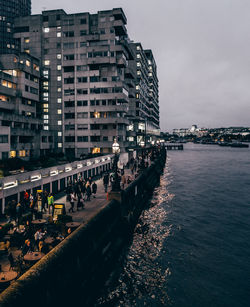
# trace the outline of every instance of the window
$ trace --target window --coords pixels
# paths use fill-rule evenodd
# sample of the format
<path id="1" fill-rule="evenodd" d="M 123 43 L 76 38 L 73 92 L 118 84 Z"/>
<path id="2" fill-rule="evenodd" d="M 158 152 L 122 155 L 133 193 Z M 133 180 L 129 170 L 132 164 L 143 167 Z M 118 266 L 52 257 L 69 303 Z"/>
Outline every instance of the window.
<path id="1" fill-rule="evenodd" d="M 101 17 L 100 20 L 100 22 L 105 22 L 106 21 L 106 17 Z"/>
<path id="2" fill-rule="evenodd" d="M 65 107 L 74 107 L 75 105 L 75 101 L 65 101 L 64 104 Z"/>
<path id="3" fill-rule="evenodd" d="M 87 30 L 80 30 L 80 36 L 83 36 L 87 34 Z"/>
<path id="4" fill-rule="evenodd" d="M 61 70 L 62 66 L 61 65 L 57 65 L 57 70 Z"/>
<path id="5" fill-rule="evenodd" d="M 80 47 L 83 47 L 87 46 L 87 42 L 80 42 Z"/>
<path id="6" fill-rule="evenodd" d="M 61 86 L 60 88 L 59 86 L 57 89 L 57 92 L 61 92 L 62 90 Z"/>
<path id="7" fill-rule="evenodd" d="M 65 97 L 66 96 L 73 95 L 75 94 L 75 90 L 73 89 L 65 89 L 64 92 Z"/>
<path id="8" fill-rule="evenodd" d="M 88 106 L 88 101 L 86 100 L 78 100 L 77 102 L 77 106 Z"/>
<path id="9" fill-rule="evenodd" d="M 24 43 L 29 43 L 30 42 L 30 38 L 29 37 L 25 37 L 24 39 Z"/>
<path id="10" fill-rule="evenodd" d="M 62 57 L 62 55 L 61 54 L 57 54 L 57 59 L 61 59 Z"/>
<path id="11" fill-rule="evenodd" d="M 43 18 L 43 22 L 48 22 L 49 18 L 49 16 L 48 15 L 44 15 Z"/>
<path id="12" fill-rule="evenodd" d="M 61 32 L 57 32 L 57 37 L 61 37 Z"/>
<path id="13" fill-rule="evenodd" d="M 62 121 L 60 120 L 58 121 L 57 122 L 58 125 L 62 125 Z"/>
<path id="14" fill-rule="evenodd" d="M 62 147 L 62 143 L 58 143 L 58 148 L 61 148 Z"/>
<path id="15" fill-rule="evenodd" d="M 86 77 L 79 77 L 77 79 L 79 84 L 80 83 L 84 83 L 88 82 L 88 78 Z M 90 78 L 91 78 L 91 77 L 90 76 Z"/>
<path id="16" fill-rule="evenodd" d="M 77 114 L 77 118 L 80 119 L 84 118 L 88 118 L 88 112 L 80 112 L 78 113 Z"/>
<path id="17" fill-rule="evenodd" d="M 58 109 L 57 112 L 57 114 L 62 114 L 62 110 L 60 109 Z"/>
<path id="18" fill-rule="evenodd" d="M 65 136 L 65 142 L 75 142 L 75 136 Z"/>
<path id="19" fill-rule="evenodd" d="M 62 132 L 59 131 L 58 134 L 58 136 L 62 136 Z"/>
<path id="20" fill-rule="evenodd" d="M 75 130 L 75 125 L 73 124 L 68 124 L 70 125 L 65 125 L 65 130 Z"/>
<path id="21" fill-rule="evenodd" d="M 62 103 L 62 99 L 61 98 L 57 98 L 57 103 Z"/>
<path id="22" fill-rule="evenodd" d="M 88 142 L 88 136 L 78 136 L 77 138 L 77 142 Z"/>
<path id="23" fill-rule="evenodd" d="M 64 49 L 73 49 L 74 47 L 74 43 L 72 42 L 73 43 L 69 42 L 71 43 L 64 43 L 63 46 Z"/>
<path id="24" fill-rule="evenodd" d="M 64 37 L 74 37 L 74 31 L 66 31 L 68 32 L 64 32 Z"/>
<path id="25" fill-rule="evenodd" d="M 50 65 L 50 60 L 44 60 L 44 65 L 46 66 Z"/>
<path id="26" fill-rule="evenodd" d="M 50 30 L 47 26 L 45 29 L 44 27 L 44 32 L 47 33 L 49 33 Z"/>
<path id="27" fill-rule="evenodd" d="M 8 135 L 0 135 L 0 143 L 8 143 Z"/>
<path id="28" fill-rule="evenodd" d="M 72 77 L 67 77 L 69 78 L 64 78 L 64 84 L 73 84 L 74 82 L 74 78 Z"/>
<path id="29" fill-rule="evenodd" d="M 86 24 L 87 22 L 86 18 L 82 18 L 80 21 L 80 24 Z"/>
<path id="30" fill-rule="evenodd" d="M 74 60 L 75 56 L 74 58 L 74 54 L 70 54 L 68 55 L 64 55 L 64 60 Z"/>
<path id="31" fill-rule="evenodd" d="M 61 81 L 62 79 L 62 77 L 61 76 L 57 76 L 57 81 Z"/>
<path id="32" fill-rule="evenodd" d="M 29 60 L 26 60 L 25 62 L 26 66 L 30 67 L 31 64 Z"/>
<path id="33" fill-rule="evenodd" d="M 77 89 L 77 94 L 82 95 L 87 95 L 88 93 L 88 89 Z"/>
<path id="34" fill-rule="evenodd" d="M 74 66 L 64 66 L 64 72 L 74 72 Z"/>
<path id="35" fill-rule="evenodd" d="M 78 65 L 77 67 L 77 71 L 87 71 L 88 67 L 87 65 Z"/>

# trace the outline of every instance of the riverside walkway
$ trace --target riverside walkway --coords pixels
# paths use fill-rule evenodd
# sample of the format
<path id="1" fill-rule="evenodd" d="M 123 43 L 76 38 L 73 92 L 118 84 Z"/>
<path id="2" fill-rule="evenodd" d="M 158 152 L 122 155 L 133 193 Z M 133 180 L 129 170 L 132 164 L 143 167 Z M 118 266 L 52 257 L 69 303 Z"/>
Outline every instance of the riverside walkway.
<path id="1" fill-rule="evenodd" d="M 94 199 L 93 194 L 91 196 L 91 200 L 89 201 L 84 201 L 84 209 L 80 208 L 77 212 L 77 205 L 76 207 L 77 200 L 75 203 L 74 211 L 73 213 L 69 212 L 70 204 L 66 199 L 66 194 L 60 198 L 56 198 L 55 203 L 64 203 L 65 205 L 66 210 L 66 214 L 72 216 L 72 218 L 73 222 L 84 223 L 88 221 L 107 205 L 109 202 L 107 199 L 107 193 L 104 191 L 103 178 L 99 178 L 101 179 L 95 180 L 93 182 L 95 181 L 97 185 L 97 192 Z M 129 169 L 124 169 L 126 178 L 127 179 L 129 175 L 132 182 L 133 181 L 135 176 L 131 174 L 131 170 Z M 45 218 L 49 217 L 49 214 L 43 214 L 43 218 Z M 110 183 L 108 187 L 108 193 L 111 189 Z M 125 184 L 125 188 L 129 185 Z"/>

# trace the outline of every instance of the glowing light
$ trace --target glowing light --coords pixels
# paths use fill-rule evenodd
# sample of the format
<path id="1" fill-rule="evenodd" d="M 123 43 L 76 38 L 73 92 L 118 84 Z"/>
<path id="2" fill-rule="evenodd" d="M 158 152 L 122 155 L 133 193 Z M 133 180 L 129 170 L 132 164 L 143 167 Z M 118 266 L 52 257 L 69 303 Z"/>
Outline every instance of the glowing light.
<path id="1" fill-rule="evenodd" d="M 18 185 L 18 181 L 17 180 L 12 182 L 6 183 L 4 183 L 4 185 L 3 189 L 7 189 L 15 187 Z"/>
<path id="2" fill-rule="evenodd" d="M 39 180 L 41 180 L 41 174 L 39 174 L 37 175 L 31 176 L 30 179 L 31 182 Z"/>

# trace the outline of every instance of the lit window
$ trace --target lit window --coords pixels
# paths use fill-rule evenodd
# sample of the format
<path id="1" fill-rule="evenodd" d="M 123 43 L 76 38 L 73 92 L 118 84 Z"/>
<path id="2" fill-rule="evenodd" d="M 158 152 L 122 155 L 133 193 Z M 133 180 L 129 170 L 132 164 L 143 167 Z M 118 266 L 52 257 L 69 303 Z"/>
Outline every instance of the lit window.
<path id="1" fill-rule="evenodd" d="M 137 70 L 137 75 L 141 75 L 141 71 L 139 70 Z"/>
<path id="2" fill-rule="evenodd" d="M 138 85 L 136 85 L 136 90 L 139 90 L 140 88 L 140 86 Z"/>
<path id="3" fill-rule="evenodd" d="M 44 119 L 48 119 L 49 117 L 49 115 L 44 115 L 44 117 L 43 115 Z"/>
<path id="4" fill-rule="evenodd" d="M 48 109 L 44 109 L 42 110 L 46 113 L 48 113 Z"/>
<path id="5" fill-rule="evenodd" d="M 28 60 L 27 59 L 25 63 L 27 67 L 28 65 L 30 68 L 30 61 Z"/>
<path id="6" fill-rule="evenodd" d="M 25 43 L 29 43 L 30 41 L 29 37 L 25 37 L 27 38 L 24 38 L 24 41 Z"/>
<path id="7" fill-rule="evenodd" d="M 57 98 L 57 102 L 60 103 L 62 103 L 62 99 L 61 98 Z"/>
<path id="8" fill-rule="evenodd" d="M 58 136 L 62 136 L 62 132 L 60 130 L 58 133 Z"/>
<path id="9" fill-rule="evenodd" d="M 61 70 L 61 65 L 57 65 L 57 70 Z"/>
<path id="10" fill-rule="evenodd" d="M 29 54 L 30 52 L 30 50 L 28 49 L 24 49 L 24 53 L 25 52 Z"/>
<path id="11" fill-rule="evenodd" d="M 10 48 L 10 44 L 7 44 L 7 48 Z"/>
<path id="12" fill-rule="evenodd" d="M 47 26 L 45 29 L 44 27 L 44 32 L 47 33 L 49 33 L 50 30 Z"/>
<path id="13" fill-rule="evenodd" d="M 61 32 L 57 32 L 57 37 L 61 37 Z"/>
<path id="14" fill-rule="evenodd" d="M 138 66 L 136 67 L 141 67 L 141 63 L 139 62 L 138 61 L 136 65 Z"/>
<path id="15" fill-rule="evenodd" d="M 57 114 L 62 114 L 62 110 L 60 109 L 58 109 L 57 112 Z"/>
<path id="16" fill-rule="evenodd" d="M 26 155 L 26 151 L 24 150 L 20 150 L 19 153 L 19 157 L 25 157 Z"/>
<path id="17" fill-rule="evenodd" d="M 57 54 L 57 59 L 61 59 L 62 57 L 62 55 L 61 54 Z"/>
<path id="18" fill-rule="evenodd" d="M 57 76 L 57 81 L 61 81 L 62 79 L 62 77 L 61 76 Z"/>
<path id="19" fill-rule="evenodd" d="M 43 104 L 43 108 L 48 108 L 48 104 Z"/>
<path id="20" fill-rule="evenodd" d="M 62 121 L 60 120 L 58 121 L 57 122 L 58 125 L 62 125 Z"/>
<path id="21" fill-rule="evenodd" d="M 137 50 L 141 50 L 140 46 L 138 44 L 136 47 Z"/>
<path id="22" fill-rule="evenodd" d="M 50 66 L 50 60 L 45 60 L 44 63 L 44 65 L 48 66 L 49 64 Z"/>
<path id="23" fill-rule="evenodd" d="M 62 90 L 60 86 L 58 89 L 57 87 L 57 92 L 61 92 Z"/>
<path id="24" fill-rule="evenodd" d="M 10 151 L 10 158 L 12 158 L 16 157 L 16 151 Z"/>
<path id="25" fill-rule="evenodd" d="M 48 120 L 44 120 L 44 124 L 48 124 L 50 122 Z"/>
<path id="26" fill-rule="evenodd" d="M 61 148 L 62 147 L 62 143 L 58 143 L 58 147 Z"/>
<path id="27" fill-rule="evenodd" d="M 49 127 L 48 126 L 44 126 L 44 130 L 49 130 Z"/>
<path id="28" fill-rule="evenodd" d="M 139 60 L 141 57 L 141 56 L 138 52 L 137 55 L 136 55 Z"/>

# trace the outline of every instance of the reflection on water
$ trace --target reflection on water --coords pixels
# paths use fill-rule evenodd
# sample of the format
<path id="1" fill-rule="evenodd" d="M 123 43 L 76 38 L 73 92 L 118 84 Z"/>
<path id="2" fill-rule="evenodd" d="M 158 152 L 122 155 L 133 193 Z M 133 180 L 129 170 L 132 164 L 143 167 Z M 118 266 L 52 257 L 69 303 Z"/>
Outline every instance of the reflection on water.
<path id="1" fill-rule="evenodd" d="M 162 251 L 165 238 L 169 236 L 172 230 L 172 225 L 166 225 L 168 211 L 166 208 L 169 202 L 173 199 L 174 195 L 168 192 L 168 186 L 171 181 L 171 175 L 167 167 L 164 174 L 161 178 L 159 187 L 155 189 L 149 208 L 141 216 L 135 231 L 132 244 L 127 255 L 124 269 L 115 288 L 110 290 L 108 295 L 99 299 L 98 306 L 124 306 L 165 305 L 170 302 L 165 285 L 167 277 L 172 273 L 169 268 L 163 268 L 162 264 L 158 262 L 158 257 Z M 164 202 L 164 208 L 161 206 Z M 171 209 L 169 204 L 169 211 Z"/>

